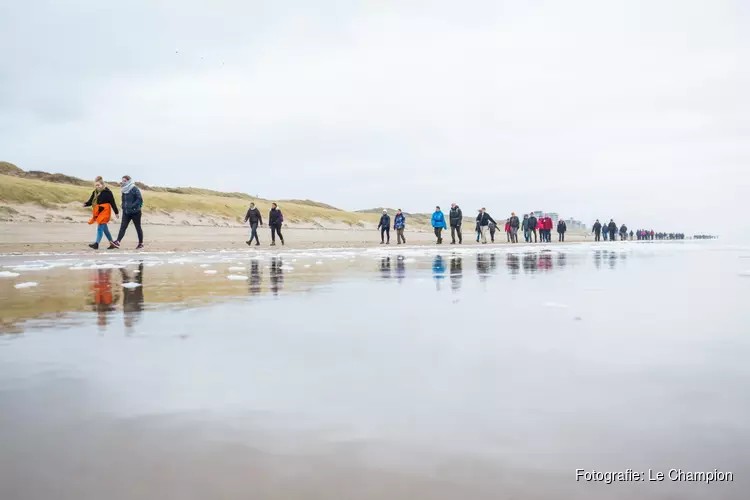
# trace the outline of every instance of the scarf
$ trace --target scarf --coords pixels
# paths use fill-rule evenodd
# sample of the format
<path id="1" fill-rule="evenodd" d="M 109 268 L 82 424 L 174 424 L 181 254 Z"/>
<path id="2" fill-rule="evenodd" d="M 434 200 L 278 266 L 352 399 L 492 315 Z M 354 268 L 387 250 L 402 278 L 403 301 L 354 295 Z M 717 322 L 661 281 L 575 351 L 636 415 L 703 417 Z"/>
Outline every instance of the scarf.
<path id="1" fill-rule="evenodd" d="M 94 189 L 93 193 L 92 194 L 92 206 L 96 206 L 97 204 L 100 193 L 98 190 Z"/>
<path id="2" fill-rule="evenodd" d="M 123 185 L 121 189 L 122 193 L 126 194 L 130 192 L 135 186 L 135 182 L 131 179 L 129 180 L 128 180 L 126 184 Z"/>

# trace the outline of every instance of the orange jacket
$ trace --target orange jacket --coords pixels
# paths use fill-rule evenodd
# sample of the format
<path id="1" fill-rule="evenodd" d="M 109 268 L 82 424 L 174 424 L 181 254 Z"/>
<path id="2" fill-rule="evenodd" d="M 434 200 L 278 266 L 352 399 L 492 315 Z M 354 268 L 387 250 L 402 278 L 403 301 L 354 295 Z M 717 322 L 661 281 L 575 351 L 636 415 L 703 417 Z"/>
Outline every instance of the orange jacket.
<path id="1" fill-rule="evenodd" d="M 110 221 L 112 209 L 110 203 L 104 203 L 102 204 L 93 205 L 92 209 L 93 215 L 87 224 L 106 224 Z"/>

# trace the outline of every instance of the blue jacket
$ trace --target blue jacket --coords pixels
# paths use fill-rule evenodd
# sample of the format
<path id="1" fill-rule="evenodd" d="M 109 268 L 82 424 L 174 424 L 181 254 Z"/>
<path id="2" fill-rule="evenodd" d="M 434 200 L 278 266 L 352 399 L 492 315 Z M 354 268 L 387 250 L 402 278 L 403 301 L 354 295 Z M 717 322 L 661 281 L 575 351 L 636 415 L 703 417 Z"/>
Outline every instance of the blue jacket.
<path id="1" fill-rule="evenodd" d="M 432 216 L 431 223 L 433 228 L 440 228 L 447 229 L 446 223 L 444 215 L 441 211 L 435 211 Z"/>
<path id="2" fill-rule="evenodd" d="M 405 227 L 405 217 L 402 212 L 401 214 L 396 214 L 395 218 L 394 219 L 394 229 L 400 229 Z"/>
<path id="3" fill-rule="evenodd" d="M 142 194 L 137 186 L 133 186 L 133 188 L 127 193 L 122 193 L 122 200 L 121 207 L 124 214 L 133 214 L 141 212 L 143 201 Z"/>

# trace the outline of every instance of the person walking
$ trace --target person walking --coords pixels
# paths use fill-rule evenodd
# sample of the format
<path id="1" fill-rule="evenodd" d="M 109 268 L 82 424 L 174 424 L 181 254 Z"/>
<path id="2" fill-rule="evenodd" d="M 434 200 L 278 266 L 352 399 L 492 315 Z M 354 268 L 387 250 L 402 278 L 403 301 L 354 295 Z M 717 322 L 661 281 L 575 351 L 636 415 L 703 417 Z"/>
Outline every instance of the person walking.
<path id="1" fill-rule="evenodd" d="M 433 214 L 431 219 L 431 223 L 437 240 L 435 244 L 442 244 L 442 231 L 447 228 L 445 218 L 439 206 L 436 206 L 435 212 Z"/>
<path id="2" fill-rule="evenodd" d="M 284 240 L 281 232 L 281 228 L 283 223 L 283 214 L 276 203 L 272 203 L 272 207 L 269 213 L 268 224 L 271 230 L 271 235 L 272 239 L 271 246 L 276 246 L 276 235 L 278 235 L 280 241 L 282 246 L 284 245 Z"/>
<path id="3" fill-rule="evenodd" d="M 559 237 L 559 242 L 564 242 L 565 233 L 567 230 L 567 226 L 564 220 L 560 219 L 558 222 L 557 226 L 557 230 Z"/>
<path id="4" fill-rule="evenodd" d="M 97 234 L 95 242 L 89 245 L 90 248 L 97 250 L 103 236 L 106 236 L 110 245 L 108 249 L 116 248 L 113 243 L 113 239 L 107 225 L 111 218 L 112 211 L 119 217 L 119 211 L 113 193 L 105 185 L 101 177 L 97 177 L 92 195 L 86 203 L 84 203 L 84 207 L 92 206 L 92 217 L 88 223 L 91 224 L 97 223 Z"/>
<path id="5" fill-rule="evenodd" d="M 248 245 L 252 245 L 253 240 L 257 241 L 254 245 L 259 246 L 260 244 L 257 230 L 259 226 L 263 226 L 262 216 L 258 208 L 251 202 L 248 210 L 245 217 L 244 222 L 249 222 L 250 226 L 250 239 L 245 243 Z"/>
<path id="6" fill-rule="evenodd" d="M 487 243 L 487 234 L 489 230 L 489 226 L 490 222 L 497 225 L 496 221 L 487 213 L 484 207 L 479 211 L 477 218 L 477 223 L 479 227 L 482 245 Z"/>
<path id="7" fill-rule="evenodd" d="M 608 224 L 605 223 L 602 227 L 603 240 L 606 241 L 607 241 L 608 234 L 609 228 Z"/>
<path id="8" fill-rule="evenodd" d="M 537 237 L 538 220 L 533 213 L 529 213 L 528 224 L 528 225 L 530 233 L 533 233 L 534 238 L 534 242 L 537 243 L 538 242 Z M 529 235 L 529 242 L 531 242 L 531 239 Z"/>
<path id="9" fill-rule="evenodd" d="M 544 214 L 544 226 L 545 232 L 546 242 L 551 243 L 551 232 L 553 228 L 553 222 L 551 218 L 546 214 Z"/>
<path id="10" fill-rule="evenodd" d="M 378 229 L 380 229 L 381 239 L 381 244 L 389 244 L 390 238 L 390 217 L 385 208 L 379 222 Z M 383 237 L 387 234 L 387 240 Z"/>
<path id="11" fill-rule="evenodd" d="M 451 230 L 451 244 L 456 244 L 456 235 L 458 238 L 458 243 L 462 245 L 462 232 L 461 230 L 463 218 L 462 212 L 460 208 L 457 204 L 454 203 L 451 205 L 451 209 L 449 213 L 449 218 Z"/>
<path id="12" fill-rule="evenodd" d="M 518 243 L 518 235 L 517 235 L 520 225 L 520 220 L 513 211 L 509 220 L 510 226 L 510 233 L 512 243 Z"/>
<path id="13" fill-rule="evenodd" d="M 521 223 L 521 227 L 523 231 L 526 244 L 527 242 L 528 244 L 531 240 L 530 236 L 531 236 L 529 228 L 529 218 L 528 214 L 524 214 L 524 217 Z"/>
<path id="14" fill-rule="evenodd" d="M 141 227 L 143 198 L 140 190 L 129 175 L 122 176 L 121 190 L 122 194 L 121 206 L 123 214 L 122 220 L 117 239 L 112 244 L 115 248 L 119 248 L 122 240 L 131 221 L 135 226 L 139 242 L 136 249 L 143 249 L 143 232 Z"/>
<path id="15" fill-rule="evenodd" d="M 633 230 L 630 230 L 629 237 L 630 235 L 630 239 L 631 241 L 633 240 L 634 232 Z"/>
<path id="16" fill-rule="evenodd" d="M 402 209 L 398 209 L 396 214 L 394 218 L 394 229 L 397 234 L 398 245 L 402 243 L 406 244 L 406 240 L 404 236 L 405 224 L 405 217 L 401 210 Z"/>
<path id="17" fill-rule="evenodd" d="M 493 244 L 494 242 L 494 237 L 496 230 L 497 229 L 495 224 L 492 222 L 491 221 L 488 225 L 488 228 L 490 236 L 490 240 Z"/>
<path id="18" fill-rule="evenodd" d="M 595 241 L 600 241 L 601 237 L 602 228 L 603 228 L 602 224 L 600 223 L 598 219 L 596 219 L 596 220 L 592 227 L 593 232 L 595 236 Z"/>
<path id="19" fill-rule="evenodd" d="M 610 219 L 610 221 L 608 225 L 608 234 L 609 232 L 610 241 L 616 241 L 616 237 L 618 229 L 618 228 L 617 224 L 612 220 L 614 219 Z"/>
<path id="20" fill-rule="evenodd" d="M 620 231 L 620 237 L 621 241 L 626 241 L 628 238 L 628 229 L 627 227 L 624 223 L 620 228 L 619 233 Z"/>
<path id="21" fill-rule="evenodd" d="M 509 243 L 512 241 L 511 238 L 511 233 L 510 220 L 508 217 L 505 222 L 504 227 L 504 231 L 506 235 L 506 242 Z M 493 225 L 491 222 L 489 226 L 490 227 L 491 237 L 492 235 L 492 229 Z M 491 240 L 494 242 L 494 239 Z"/>

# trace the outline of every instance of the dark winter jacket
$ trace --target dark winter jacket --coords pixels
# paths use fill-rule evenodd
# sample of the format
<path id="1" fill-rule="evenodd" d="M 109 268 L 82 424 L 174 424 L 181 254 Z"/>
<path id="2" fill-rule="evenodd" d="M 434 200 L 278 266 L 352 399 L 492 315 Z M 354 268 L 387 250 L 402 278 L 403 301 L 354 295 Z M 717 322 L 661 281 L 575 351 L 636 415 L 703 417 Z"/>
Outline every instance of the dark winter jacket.
<path id="1" fill-rule="evenodd" d="M 561 220 L 561 221 L 558 222 L 557 227 L 557 232 L 559 233 L 563 233 L 567 231 L 567 226 L 565 222 Z"/>
<path id="2" fill-rule="evenodd" d="M 609 223 L 609 233 L 614 234 L 616 233 L 618 228 L 617 227 L 616 223 L 613 221 Z"/>
<path id="3" fill-rule="evenodd" d="M 602 227 L 601 223 L 597 221 L 597 223 L 596 221 L 592 227 L 594 233 L 600 233 L 602 229 Z"/>
<path id="4" fill-rule="evenodd" d="M 131 190 L 127 193 L 122 192 L 122 204 L 121 204 L 123 213 L 131 215 L 141 212 L 143 204 L 143 200 L 141 192 L 137 186 L 133 186 Z"/>
<path id="5" fill-rule="evenodd" d="M 259 210 L 256 206 L 255 208 L 250 208 L 247 212 L 244 221 L 247 222 L 249 221 L 250 225 L 258 224 L 263 225 L 262 217 Z"/>
<path id="6" fill-rule="evenodd" d="M 496 221 L 491 217 L 489 213 L 485 212 L 478 214 L 478 215 L 476 219 L 477 222 L 480 227 L 483 227 L 488 226 L 490 221 L 496 225 L 497 225 Z"/>
<path id="7" fill-rule="evenodd" d="M 518 217 L 516 216 L 511 216 L 510 220 L 510 224 L 511 228 L 517 230 L 520 226 L 520 222 Z"/>
<path id="8" fill-rule="evenodd" d="M 405 228 L 405 217 L 402 212 L 401 214 L 396 214 L 394 218 L 394 229 L 400 229 Z"/>
<path id="9" fill-rule="evenodd" d="M 620 233 L 626 235 L 628 233 L 628 229 L 626 225 L 623 224 L 620 229 Z"/>
<path id="10" fill-rule="evenodd" d="M 102 192 L 98 194 L 97 205 L 101 204 L 110 203 L 112 211 L 116 214 L 119 214 L 118 207 L 115 201 L 114 195 L 108 187 L 105 187 Z M 94 190 L 91 195 L 88 201 L 83 205 L 87 207 L 92 206 L 93 200 L 96 194 L 96 190 Z"/>
<path id="11" fill-rule="evenodd" d="M 529 229 L 529 220 L 527 216 L 521 221 L 521 229 L 525 231 Z"/>
<path id="12" fill-rule="evenodd" d="M 386 214 L 383 214 L 380 219 L 379 226 L 378 224 L 378 229 L 382 228 L 385 229 L 389 229 L 390 227 L 390 216 Z"/>
<path id="13" fill-rule="evenodd" d="M 283 215 L 280 209 L 276 208 L 272 208 L 269 213 L 268 224 L 270 225 L 268 226 L 279 227 L 282 225 L 283 219 Z"/>
<path id="14" fill-rule="evenodd" d="M 463 216 L 460 207 L 456 206 L 455 208 L 451 208 L 449 215 L 450 223 L 450 227 L 461 227 L 462 223 Z"/>
<path id="15" fill-rule="evenodd" d="M 534 230 L 537 228 L 538 222 L 537 218 L 533 215 L 528 218 L 528 226 L 529 230 Z"/>

